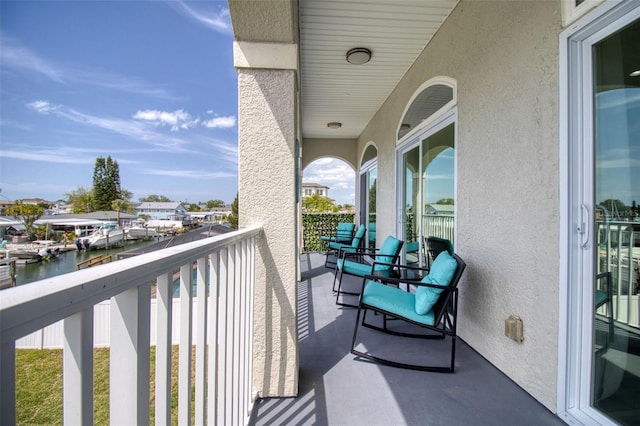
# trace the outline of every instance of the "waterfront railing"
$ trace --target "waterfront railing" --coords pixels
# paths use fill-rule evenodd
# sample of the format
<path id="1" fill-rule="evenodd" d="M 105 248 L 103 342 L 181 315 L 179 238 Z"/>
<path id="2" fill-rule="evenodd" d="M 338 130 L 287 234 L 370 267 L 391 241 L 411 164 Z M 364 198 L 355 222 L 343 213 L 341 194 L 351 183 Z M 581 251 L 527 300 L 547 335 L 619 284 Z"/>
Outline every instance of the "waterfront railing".
<path id="1" fill-rule="evenodd" d="M 109 387 L 110 423 L 115 424 L 148 424 L 150 416 L 150 345 L 152 286 L 155 291 L 156 311 L 154 317 L 156 333 L 155 376 L 155 424 L 171 424 L 171 348 L 175 344 L 179 345 L 178 388 L 178 422 L 189 425 L 193 414 L 195 424 L 247 424 L 256 394 L 252 387 L 253 315 L 255 240 L 263 228 L 255 226 L 246 229 L 189 243 L 4 290 L 0 294 L 0 387 L 1 391 L 0 424 L 16 424 L 16 376 L 15 353 L 17 340 L 59 321 L 63 321 L 64 346 L 63 353 L 63 423 L 68 424 L 93 424 L 93 378 L 94 308 L 103 301 L 110 300 L 110 370 Z M 173 312 L 173 277 L 178 277 L 180 284 L 180 318 Z M 175 320 L 180 324 L 179 342 L 172 341 L 172 327 Z M 194 303 L 194 287 L 199 295 Z"/>

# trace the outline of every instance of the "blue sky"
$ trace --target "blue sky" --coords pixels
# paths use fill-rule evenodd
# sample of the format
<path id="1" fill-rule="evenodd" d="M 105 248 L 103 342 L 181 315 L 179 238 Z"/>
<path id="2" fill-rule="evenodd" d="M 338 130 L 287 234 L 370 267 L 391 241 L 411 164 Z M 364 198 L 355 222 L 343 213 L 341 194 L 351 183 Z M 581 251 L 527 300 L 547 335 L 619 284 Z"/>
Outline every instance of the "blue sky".
<path id="1" fill-rule="evenodd" d="M 110 156 L 119 162 L 122 187 L 133 192 L 133 200 L 152 194 L 165 195 L 173 200 L 195 202 L 218 198 L 231 203 L 237 192 L 237 79 L 232 56 L 232 32 L 226 1 L 191 2 L 134 1 L 130 2 L 28 1 L 4 1 L 0 2 L 1 34 L 1 194 L 3 198 L 16 199 L 34 196 L 54 201 L 80 186 L 91 188 L 95 158 Z"/>
<path id="2" fill-rule="evenodd" d="M 0 137 L 1 141 L 0 174 L 1 197 L 10 200 L 38 197 L 53 201 L 80 187 L 91 188 L 95 158 L 110 156 L 119 162 L 122 187 L 133 193 L 133 201 L 151 194 L 164 195 L 175 201 L 199 202 L 218 198 L 230 204 L 237 192 L 237 75 L 233 65 L 232 49 L 233 35 L 226 1 L 2 1 L 0 5 Z M 311 165 L 304 171 L 304 181 L 317 182 L 331 187 L 330 195 L 339 203 L 353 203 L 354 173 L 344 162 L 324 159 Z"/>

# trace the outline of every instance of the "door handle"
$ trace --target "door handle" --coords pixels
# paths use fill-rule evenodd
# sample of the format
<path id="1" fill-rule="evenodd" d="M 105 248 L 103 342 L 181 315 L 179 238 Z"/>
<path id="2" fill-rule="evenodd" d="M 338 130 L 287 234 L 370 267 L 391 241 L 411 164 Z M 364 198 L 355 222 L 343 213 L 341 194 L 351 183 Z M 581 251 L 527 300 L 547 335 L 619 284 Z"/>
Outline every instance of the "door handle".
<path id="1" fill-rule="evenodd" d="M 577 227 L 577 232 L 583 235 L 581 245 L 582 248 L 586 248 L 589 243 L 590 237 L 589 221 L 590 219 L 589 210 L 586 204 L 582 203 L 581 206 L 582 215 L 580 224 Z"/>

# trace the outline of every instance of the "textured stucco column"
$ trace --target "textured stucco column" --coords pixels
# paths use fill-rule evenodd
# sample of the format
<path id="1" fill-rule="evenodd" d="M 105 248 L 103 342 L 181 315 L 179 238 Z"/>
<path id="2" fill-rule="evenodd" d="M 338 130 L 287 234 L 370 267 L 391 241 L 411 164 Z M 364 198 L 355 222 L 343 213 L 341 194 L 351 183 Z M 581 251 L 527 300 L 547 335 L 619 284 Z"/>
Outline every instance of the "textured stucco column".
<path id="1" fill-rule="evenodd" d="M 296 318 L 297 234 L 295 156 L 296 124 L 296 72 L 292 70 L 281 70 L 238 68 L 239 108 L 239 227 L 260 223 L 264 225 L 264 234 L 257 242 L 256 265 L 256 282 L 254 328 L 254 383 L 260 396 L 296 396 L 298 388 L 298 356 Z"/>

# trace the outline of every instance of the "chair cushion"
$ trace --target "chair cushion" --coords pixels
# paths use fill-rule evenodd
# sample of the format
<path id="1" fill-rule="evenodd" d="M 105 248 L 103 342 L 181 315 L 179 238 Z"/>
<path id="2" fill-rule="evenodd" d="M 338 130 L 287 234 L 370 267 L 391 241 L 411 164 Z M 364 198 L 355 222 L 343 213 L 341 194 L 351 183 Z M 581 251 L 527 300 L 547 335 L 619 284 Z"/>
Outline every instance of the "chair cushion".
<path id="1" fill-rule="evenodd" d="M 343 224 L 341 221 L 338 225 L 336 233 L 336 239 L 338 242 L 342 242 L 351 243 L 353 235 L 353 231 L 355 227 L 355 223 L 348 223 L 344 222 Z"/>
<path id="2" fill-rule="evenodd" d="M 423 324 L 430 325 L 434 325 L 434 316 L 432 310 L 423 315 L 418 315 L 414 308 L 415 298 L 413 293 L 372 281 L 368 281 L 365 287 L 362 298 L 362 303 L 372 307 L 377 308 L 398 316 L 404 318 Z"/>
<path id="3" fill-rule="evenodd" d="M 338 259 L 338 269 L 343 270 L 343 272 L 351 275 L 362 276 L 372 273 L 372 265 L 347 260 L 343 262 L 344 259 Z"/>
<path id="4" fill-rule="evenodd" d="M 443 250 L 438 256 L 430 268 L 429 274 L 422 279 L 422 282 L 437 285 L 444 287 L 448 286 L 457 268 L 457 261 L 447 252 Z M 415 310 L 418 315 L 423 315 L 430 311 L 442 293 L 442 289 L 430 287 L 420 286 L 416 289 L 415 296 Z"/>
<path id="5" fill-rule="evenodd" d="M 353 247 L 359 247 L 362 239 L 363 238 L 366 231 L 366 227 L 364 225 L 360 225 L 360 226 L 353 239 L 351 245 Z"/>
<path id="6" fill-rule="evenodd" d="M 344 245 L 346 244 L 336 242 L 334 241 L 330 241 L 328 244 L 329 249 L 334 250 L 338 250 L 346 246 Z"/>
<path id="7" fill-rule="evenodd" d="M 389 263 L 394 262 L 395 258 L 398 254 L 400 246 L 402 242 L 394 237 L 388 236 L 384 241 L 378 253 L 376 260 L 380 262 Z"/>

